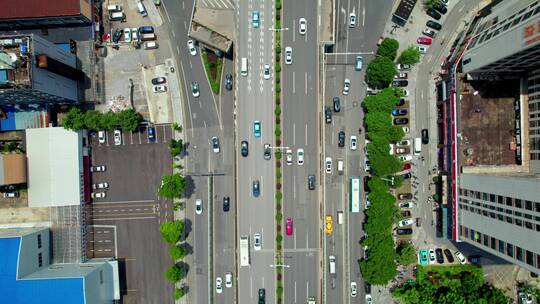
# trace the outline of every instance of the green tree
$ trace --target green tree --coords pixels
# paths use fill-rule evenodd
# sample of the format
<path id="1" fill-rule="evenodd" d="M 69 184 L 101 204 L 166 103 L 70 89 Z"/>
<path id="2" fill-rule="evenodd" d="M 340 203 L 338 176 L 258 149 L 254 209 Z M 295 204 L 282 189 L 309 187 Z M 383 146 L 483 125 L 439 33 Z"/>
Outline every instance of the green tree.
<path id="1" fill-rule="evenodd" d="M 399 43 L 397 40 L 390 38 L 384 38 L 377 50 L 377 56 L 387 57 L 388 58 L 393 61 L 396 57 L 397 53 L 397 51 L 399 48 Z"/>
<path id="2" fill-rule="evenodd" d="M 85 128 L 85 116 L 84 114 L 79 108 L 73 107 L 62 117 L 61 122 L 63 127 L 70 130 L 77 131 L 81 130 Z"/>
<path id="3" fill-rule="evenodd" d="M 428 9 L 432 9 L 437 6 L 439 5 L 443 5 L 442 1 L 440 0 L 424 0 L 424 6 L 426 10 Z"/>
<path id="4" fill-rule="evenodd" d="M 175 261 L 181 259 L 185 257 L 186 253 L 185 247 L 181 245 L 174 245 L 169 248 L 169 254 L 171 258 Z"/>
<path id="5" fill-rule="evenodd" d="M 373 141 L 375 137 L 372 136 L 376 133 L 375 135 L 379 135 L 387 133 L 387 132 L 392 124 L 392 119 L 389 113 L 379 112 L 368 112 L 365 116 L 365 122 L 367 127 L 368 135 Z"/>
<path id="6" fill-rule="evenodd" d="M 184 177 L 178 173 L 175 174 L 162 176 L 161 184 L 159 188 L 159 196 L 170 199 L 177 198 L 181 198 L 185 191 L 186 182 Z"/>
<path id="7" fill-rule="evenodd" d="M 175 245 L 179 240 L 183 233 L 184 233 L 185 225 L 184 221 L 180 220 L 175 220 L 177 221 L 166 221 L 161 223 L 160 226 L 160 232 L 162 237 L 168 244 Z"/>
<path id="8" fill-rule="evenodd" d="M 118 122 L 122 129 L 127 130 L 134 132 L 133 131 L 137 130 L 138 127 L 142 119 L 141 115 L 139 113 L 132 109 L 126 109 L 116 113 L 118 118 L 117 117 Z"/>
<path id="9" fill-rule="evenodd" d="M 393 61 L 386 57 L 377 57 L 369 63 L 367 69 L 366 74 L 367 80 L 370 85 L 375 87 L 382 88 L 386 87 L 390 84 L 397 72 L 396 68 Z"/>
<path id="10" fill-rule="evenodd" d="M 171 140 L 169 143 L 169 147 L 172 157 L 175 157 L 181 154 L 183 150 L 184 146 L 183 140 L 181 139 L 178 140 L 172 139 Z"/>
<path id="11" fill-rule="evenodd" d="M 107 112 L 101 116 L 101 125 L 103 129 L 112 129 L 119 126 L 120 125 L 118 117 L 115 112 L 109 111 Z"/>
<path id="12" fill-rule="evenodd" d="M 183 296 L 184 298 L 185 292 L 184 288 L 175 288 L 175 295 L 174 293 L 175 300 L 178 300 L 182 298 Z"/>
<path id="13" fill-rule="evenodd" d="M 84 118 L 85 124 L 87 129 L 96 131 L 102 128 L 101 121 L 102 117 L 101 119 L 102 114 L 99 112 L 94 110 L 90 110 L 84 113 Z"/>
<path id="14" fill-rule="evenodd" d="M 165 275 L 165 278 L 169 281 L 174 283 L 179 281 L 185 277 L 186 273 L 184 269 L 180 267 L 179 267 L 175 264 L 174 264 L 166 271 Z"/>
<path id="15" fill-rule="evenodd" d="M 395 108 L 399 98 L 396 94 L 396 91 L 391 88 L 385 88 L 377 93 L 376 95 L 368 96 L 363 101 L 362 105 L 367 112 L 378 112 L 389 113 Z"/>
<path id="16" fill-rule="evenodd" d="M 421 55 L 417 47 L 413 46 L 410 46 L 404 50 L 401 54 L 398 60 L 399 63 L 404 64 L 414 65 L 420 61 L 420 57 Z"/>
<path id="17" fill-rule="evenodd" d="M 410 265 L 416 263 L 417 260 L 416 255 L 416 250 L 414 246 L 409 242 L 405 243 L 402 243 L 398 246 L 396 250 L 397 258 L 397 263 L 401 264 L 402 265 Z"/>
<path id="18" fill-rule="evenodd" d="M 395 261 L 395 254 L 394 243 L 391 234 L 385 234 L 384 237 L 379 238 L 376 248 L 369 249 L 369 259 L 360 261 L 360 267 L 364 280 L 373 285 L 386 285 L 390 280 L 396 276 L 397 272 Z M 367 233 L 369 236 L 368 240 L 376 235 Z"/>

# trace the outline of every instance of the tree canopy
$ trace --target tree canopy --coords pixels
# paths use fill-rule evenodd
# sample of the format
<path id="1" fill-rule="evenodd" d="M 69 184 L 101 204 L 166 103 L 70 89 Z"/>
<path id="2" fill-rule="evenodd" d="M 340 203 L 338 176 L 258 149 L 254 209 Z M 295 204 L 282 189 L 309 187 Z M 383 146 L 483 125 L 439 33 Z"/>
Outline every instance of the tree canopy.
<path id="1" fill-rule="evenodd" d="M 174 198 L 181 198 L 185 191 L 186 183 L 185 179 L 180 173 L 174 173 L 176 174 L 162 176 L 161 184 L 159 188 L 159 195 L 165 198 L 173 199 Z"/>
<path id="2" fill-rule="evenodd" d="M 410 265 L 416 263 L 417 260 L 416 255 L 416 250 L 414 246 L 410 242 L 406 242 L 399 245 L 396 250 L 397 256 L 397 262 L 402 265 Z"/>
<path id="3" fill-rule="evenodd" d="M 384 38 L 377 50 L 377 55 L 379 56 L 386 57 L 393 61 L 396 57 L 397 53 L 397 51 L 399 48 L 399 42 L 396 40 L 392 38 Z"/>
<path id="4" fill-rule="evenodd" d="M 432 9 L 437 6 L 439 5 L 443 5 L 443 2 L 440 0 L 424 0 L 424 7 L 427 9 Z"/>
<path id="5" fill-rule="evenodd" d="M 93 130 L 95 131 L 103 129 L 112 129 L 118 127 L 130 131 L 135 131 L 142 119 L 141 115 L 132 109 L 123 110 L 119 112 L 114 112 L 110 111 L 104 114 L 95 110 L 91 110 L 84 112 L 79 109 L 80 108 L 73 107 L 61 118 L 61 125 L 66 129 L 76 131 L 84 129 Z"/>
<path id="6" fill-rule="evenodd" d="M 179 281 L 185 277 L 186 275 L 186 270 L 182 268 L 175 264 L 173 264 L 165 273 L 165 278 L 169 281 L 174 283 Z"/>
<path id="7" fill-rule="evenodd" d="M 366 73 L 367 81 L 371 86 L 379 88 L 384 88 L 388 86 L 392 81 L 397 72 L 396 68 L 391 58 L 385 57 L 377 57 L 369 63 L 367 69 Z"/>
<path id="8" fill-rule="evenodd" d="M 185 225 L 184 221 L 180 220 L 175 220 L 177 221 L 166 221 L 161 223 L 160 226 L 160 232 L 162 237 L 168 244 L 175 245 L 183 234 L 184 233 Z"/>
<path id="9" fill-rule="evenodd" d="M 402 64 L 407 64 L 412 65 L 418 63 L 420 60 L 420 56 L 421 56 L 420 52 L 417 47 L 413 46 L 410 46 L 403 51 L 398 59 L 398 62 Z"/>
<path id="10" fill-rule="evenodd" d="M 181 245 L 174 245 L 169 248 L 169 254 L 171 258 L 175 261 L 181 259 L 185 257 L 186 253 L 185 247 Z"/>

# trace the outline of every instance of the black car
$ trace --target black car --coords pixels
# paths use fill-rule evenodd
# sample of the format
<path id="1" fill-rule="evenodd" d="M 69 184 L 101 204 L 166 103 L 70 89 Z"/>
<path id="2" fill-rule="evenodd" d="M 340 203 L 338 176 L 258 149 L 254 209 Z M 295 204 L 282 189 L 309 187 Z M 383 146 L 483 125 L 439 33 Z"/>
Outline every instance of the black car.
<path id="1" fill-rule="evenodd" d="M 364 176 L 363 179 L 364 186 L 365 192 L 369 192 L 370 191 L 369 184 L 368 185 L 370 178 L 369 176 Z"/>
<path id="2" fill-rule="evenodd" d="M 230 209 L 230 199 L 227 195 L 226 197 L 223 197 L 223 210 L 224 212 L 228 212 Z"/>
<path id="3" fill-rule="evenodd" d="M 120 29 L 116 29 L 113 35 L 112 39 L 114 43 L 118 43 L 122 35 L 123 31 Z"/>
<path id="4" fill-rule="evenodd" d="M 153 85 L 157 85 L 161 84 L 166 83 L 166 78 L 164 77 L 156 77 L 151 80 L 151 82 Z"/>
<path id="5" fill-rule="evenodd" d="M 340 101 L 339 97 L 334 97 L 333 100 L 333 106 L 334 112 L 340 112 Z"/>
<path id="6" fill-rule="evenodd" d="M 330 107 L 326 107 L 325 112 L 325 120 L 326 124 L 328 124 L 332 123 L 332 111 Z"/>
<path id="7" fill-rule="evenodd" d="M 397 104 L 395 105 L 398 106 L 403 106 L 405 104 L 405 100 L 404 98 L 400 98 Z"/>
<path id="8" fill-rule="evenodd" d="M 344 147 L 345 143 L 345 133 L 344 131 L 340 131 L 338 134 L 338 147 Z"/>
<path id="9" fill-rule="evenodd" d="M 232 79 L 233 79 L 231 74 L 227 74 L 226 77 L 226 81 L 225 85 L 226 89 L 230 91 L 233 87 L 233 83 Z"/>
<path id="10" fill-rule="evenodd" d="M 315 175 L 309 175 L 308 178 L 307 183 L 309 191 L 310 190 L 314 190 L 315 188 Z"/>
<path id="11" fill-rule="evenodd" d="M 435 250 L 437 263 L 442 264 L 444 263 L 444 258 L 443 253 L 441 248 L 438 248 Z"/>
<path id="12" fill-rule="evenodd" d="M 396 118 L 393 120 L 395 125 L 404 125 L 408 123 L 408 118 Z"/>
<path id="13" fill-rule="evenodd" d="M 448 11 L 445 5 L 441 3 L 436 4 L 434 7 L 433 6 L 434 10 L 435 10 L 439 13 L 443 15 L 447 13 Z"/>
<path id="14" fill-rule="evenodd" d="M 265 304 L 265 290 L 264 288 L 260 288 L 258 292 L 258 296 L 259 298 L 258 303 L 261 304 Z"/>
<path id="15" fill-rule="evenodd" d="M 426 26 L 427 26 L 433 29 L 438 30 L 438 31 L 442 29 L 442 25 L 434 21 L 430 20 L 428 22 L 427 20 Z"/>
<path id="16" fill-rule="evenodd" d="M 422 143 L 424 144 L 428 144 L 429 142 L 429 136 L 428 129 L 422 129 L 421 131 Z"/>
<path id="17" fill-rule="evenodd" d="M 412 175 L 410 174 L 412 173 L 406 173 L 401 175 L 400 174 L 401 178 L 406 179 L 410 179 Z"/>
<path id="18" fill-rule="evenodd" d="M 368 283 L 364 282 L 364 287 L 366 295 L 367 294 L 371 294 L 371 285 Z"/>
<path id="19" fill-rule="evenodd" d="M 246 141 L 242 141 L 241 144 L 241 154 L 243 157 L 247 157 L 249 152 L 248 146 L 248 142 Z"/>
<path id="20" fill-rule="evenodd" d="M 271 149 L 270 144 L 265 144 L 264 147 L 264 159 L 266 160 L 270 160 L 271 158 Z"/>
<path id="21" fill-rule="evenodd" d="M 453 263 L 454 262 L 454 258 L 450 250 L 448 249 L 444 249 L 444 254 L 449 263 Z"/>
<path id="22" fill-rule="evenodd" d="M 441 14 L 439 14 L 436 10 L 432 9 L 429 9 L 426 11 L 427 15 L 428 15 L 436 20 L 440 20 L 441 16 L 442 18 Z"/>
<path id="23" fill-rule="evenodd" d="M 405 228 L 403 229 L 397 229 L 396 232 L 398 235 L 411 235 L 413 231 L 411 228 Z"/>
<path id="24" fill-rule="evenodd" d="M 260 183 L 257 179 L 255 182 L 254 180 L 252 184 L 252 188 L 253 196 L 255 197 L 259 197 L 260 193 Z"/>
<path id="25" fill-rule="evenodd" d="M 399 79 L 392 81 L 392 86 L 395 87 L 404 87 L 408 86 L 408 81 L 406 80 Z"/>

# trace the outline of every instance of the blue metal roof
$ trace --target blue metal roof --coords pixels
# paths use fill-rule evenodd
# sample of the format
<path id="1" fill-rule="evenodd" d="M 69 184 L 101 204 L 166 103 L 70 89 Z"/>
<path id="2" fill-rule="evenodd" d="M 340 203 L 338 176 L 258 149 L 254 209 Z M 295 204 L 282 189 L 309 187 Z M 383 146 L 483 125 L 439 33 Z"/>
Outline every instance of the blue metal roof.
<path id="1" fill-rule="evenodd" d="M 21 237 L 14 237 L 12 238 L 0 238 L 0 303 L 21 304 L 55 304 L 59 303 L 84 304 L 85 302 L 84 282 L 83 278 L 53 278 L 31 279 L 23 279 L 17 280 L 16 276 L 19 259 L 19 250 L 21 241 Z"/>

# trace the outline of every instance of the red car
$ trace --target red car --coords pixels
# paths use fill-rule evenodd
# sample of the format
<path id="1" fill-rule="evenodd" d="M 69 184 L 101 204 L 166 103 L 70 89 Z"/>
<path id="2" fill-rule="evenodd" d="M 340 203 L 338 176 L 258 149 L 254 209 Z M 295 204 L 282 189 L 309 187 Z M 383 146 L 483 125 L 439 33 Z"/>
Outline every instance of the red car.
<path id="1" fill-rule="evenodd" d="M 293 220 L 291 218 L 287 218 L 286 221 L 286 234 L 288 235 L 292 235 L 293 233 Z"/>
<path id="2" fill-rule="evenodd" d="M 412 166 L 411 163 L 404 163 L 402 171 L 404 170 L 408 170 L 411 169 Z"/>
<path id="3" fill-rule="evenodd" d="M 419 37 L 417 40 L 418 45 L 419 44 L 430 45 L 432 44 L 432 39 L 428 37 Z"/>

